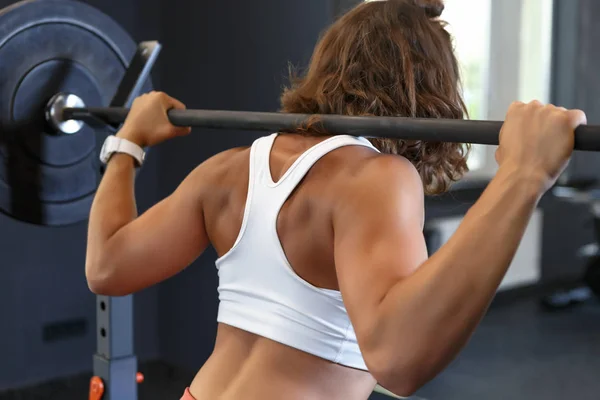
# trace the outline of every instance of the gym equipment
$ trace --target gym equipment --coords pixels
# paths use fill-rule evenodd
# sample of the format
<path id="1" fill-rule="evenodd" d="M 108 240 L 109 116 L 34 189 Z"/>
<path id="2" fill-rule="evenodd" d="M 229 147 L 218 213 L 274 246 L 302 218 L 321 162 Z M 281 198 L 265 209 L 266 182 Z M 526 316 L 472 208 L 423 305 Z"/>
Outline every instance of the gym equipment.
<path id="1" fill-rule="evenodd" d="M 52 0 L 44 1 L 28 0 L 13 5 L 0 11 L 0 210 L 18 220 L 41 225 L 64 225 L 86 220 L 101 174 L 96 150 L 111 131 L 106 125 L 84 125 L 76 121 L 60 123 L 61 132 L 79 133 L 75 135 L 57 135 L 47 122 L 57 118 L 56 114 L 45 114 L 45 108 L 49 99 L 61 91 L 74 95 L 66 98 L 55 98 L 55 102 L 64 106 L 127 106 L 127 96 L 152 89 L 150 80 L 140 80 L 138 86 L 118 88 L 137 46 L 124 29 L 106 15 L 81 2 Z M 85 103 L 72 101 L 77 98 L 85 99 Z M 133 73 L 142 77 L 139 71 Z"/>
<path id="2" fill-rule="evenodd" d="M 368 137 L 381 137 L 440 142 L 471 143 L 475 144 L 496 145 L 503 122 L 499 121 L 483 121 L 390 117 L 365 117 L 334 115 L 290 114 L 278 113 L 227 111 L 217 110 L 170 110 L 169 115 L 170 122 L 177 126 L 188 126 L 215 129 L 235 129 L 253 131 L 292 132 L 312 120 L 318 120 L 322 128 L 329 133 Z M 102 120 L 109 124 L 123 123 L 129 111 L 125 108 L 67 108 L 62 109 L 64 121 L 73 120 Z M 600 127 L 592 126 L 581 126 L 576 131 L 575 150 L 600 151 Z"/>
<path id="3" fill-rule="evenodd" d="M 134 352 L 133 333 L 133 297 L 129 296 L 117 298 L 105 296 L 97 296 L 97 351 L 93 359 L 93 367 L 94 375 L 90 383 L 90 400 L 137 400 L 137 384 L 143 382 L 143 375 L 137 371 L 137 359 Z M 161 48 L 157 42 L 142 42 L 139 46 L 122 78 L 116 93 L 111 101 L 113 105 L 129 105 L 142 91 L 147 90 L 151 87 L 148 76 Z M 51 104 L 57 104 L 60 97 L 66 98 L 63 104 L 69 104 L 69 97 L 57 94 Z M 52 107 L 47 107 L 47 115 L 52 115 Z"/>
<path id="4" fill-rule="evenodd" d="M 153 89 L 148 76 L 160 50 L 158 42 L 145 42 L 137 45 L 120 26 L 99 11 L 78 1 L 46 0 L 27 0 L 0 11 L 0 140 L 0 210 L 22 221 L 44 225 L 65 225 L 86 219 L 102 172 L 97 153 L 106 136 L 114 132 L 114 128 L 103 124 L 84 124 L 77 121 L 61 121 L 57 112 L 58 107 L 108 104 L 114 107 L 126 107 L 141 93 Z M 137 372 L 137 361 L 133 349 L 133 297 L 113 298 L 97 296 L 97 351 L 93 359 L 94 376 L 90 383 L 89 400 L 137 400 L 137 384 L 143 381 L 143 376 Z"/>
<path id="5" fill-rule="evenodd" d="M 542 298 L 541 303 L 547 310 L 560 310 L 569 307 L 579 305 L 584 303 L 594 296 L 600 297 L 600 189 L 599 182 L 592 180 L 585 180 L 583 181 L 567 181 L 555 187 L 552 191 L 554 196 L 567 202 L 587 205 L 589 208 L 594 228 L 595 242 L 587 244 L 579 249 L 578 254 L 579 257 L 586 259 L 586 266 L 583 276 L 576 287 L 572 288 L 565 288 L 554 292 Z"/>

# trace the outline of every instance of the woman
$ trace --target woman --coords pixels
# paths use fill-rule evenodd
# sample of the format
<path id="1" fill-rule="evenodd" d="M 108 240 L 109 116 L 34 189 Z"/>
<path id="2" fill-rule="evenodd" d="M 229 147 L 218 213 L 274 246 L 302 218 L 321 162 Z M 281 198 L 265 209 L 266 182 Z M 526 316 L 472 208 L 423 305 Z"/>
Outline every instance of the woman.
<path id="1" fill-rule="evenodd" d="M 368 140 L 320 132 L 317 120 L 300 133 L 272 135 L 257 140 L 250 148 L 236 148 L 217 155 L 198 166 L 172 195 L 138 217 L 133 193 L 134 163 L 130 155 L 116 153 L 111 157 L 91 210 L 86 269 L 89 286 L 96 293 L 115 296 L 133 293 L 167 279 L 192 263 L 210 243 L 219 255 L 219 327 L 214 351 L 182 398 L 199 400 L 262 399 L 367 399 L 377 382 L 397 395 L 409 396 L 440 372 L 460 350 L 478 324 L 509 265 L 533 210 L 542 194 L 554 183 L 572 153 L 575 127 L 586 122 L 584 113 L 535 103 L 514 103 L 508 111 L 497 155 L 499 171 L 449 242 L 428 260 L 423 236 L 424 194 L 443 192 L 466 171 L 464 147 L 457 144 L 412 142 L 387 139 Z M 319 43 L 306 76 L 298 80 L 282 95 L 283 111 L 297 113 L 462 118 L 465 110 L 460 94 L 458 69 L 450 37 L 438 19 L 443 8 L 442 3 L 391 0 L 362 3 L 331 26 Z M 161 92 L 138 98 L 117 138 L 136 146 L 151 146 L 190 130 L 169 125 L 166 110 L 185 106 Z"/>

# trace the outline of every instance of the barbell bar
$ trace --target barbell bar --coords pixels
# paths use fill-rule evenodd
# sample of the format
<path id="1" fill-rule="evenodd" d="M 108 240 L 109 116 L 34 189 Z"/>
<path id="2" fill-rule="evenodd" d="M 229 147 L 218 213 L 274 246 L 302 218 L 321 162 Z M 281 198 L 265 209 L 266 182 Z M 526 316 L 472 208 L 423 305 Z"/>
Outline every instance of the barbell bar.
<path id="1" fill-rule="evenodd" d="M 464 120 L 392 117 L 325 115 L 213 110 L 193 110 L 172 110 L 168 112 L 170 122 L 177 126 L 187 126 L 211 129 L 282 132 L 293 132 L 310 120 L 317 119 L 325 131 L 334 134 L 346 134 L 354 136 L 395 138 L 400 139 L 492 145 L 498 145 L 499 135 L 503 122 L 499 121 Z M 111 125 L 116 125 L 124 122 L 129 112 L 129 108 L 107 107 L 88 108 L 70 107 L 63 110 L 63 120 L 99 120 Z M 576 128 L 574 150 L 600 151 L 600 126 L 587 125 Z"/>

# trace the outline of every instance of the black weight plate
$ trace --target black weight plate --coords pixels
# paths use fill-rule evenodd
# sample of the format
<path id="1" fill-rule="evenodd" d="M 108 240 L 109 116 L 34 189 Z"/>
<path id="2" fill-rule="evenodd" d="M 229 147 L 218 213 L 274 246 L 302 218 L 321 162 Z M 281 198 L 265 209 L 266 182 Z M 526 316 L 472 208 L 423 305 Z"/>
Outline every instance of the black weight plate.
<path id="1" fill-rule="evenodd" d="M 70 93 L 78 96 L 90 107 L 109 105 L 136 49 L 136 44 L 123 28 L 99 10 L 80 2 L 71 0 L 29 0 L 17 3 L 0 11 L 0 211 L 22 221 L 42 225 L 66 225 L 87 219 L 100 176 L 99 150 L 110 130 L 95 130 L 87 126 L 74 135 L 56 135 L 47 125 L 44 118 L 44 108 L 50 98 L 58 92 Z M 150 91 L 152 86 L 148 80 L 142 91 Z"/>

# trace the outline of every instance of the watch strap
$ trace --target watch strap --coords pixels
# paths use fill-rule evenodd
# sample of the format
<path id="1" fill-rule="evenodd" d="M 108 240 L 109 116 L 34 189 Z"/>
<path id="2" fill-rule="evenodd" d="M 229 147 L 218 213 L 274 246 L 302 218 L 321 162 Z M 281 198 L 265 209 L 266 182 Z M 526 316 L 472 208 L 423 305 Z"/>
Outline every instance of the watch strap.
<path id="1" fill-rule="evenodd" d="M 127 154 L 134 158 L 138 167 L 143 164 L 145 156 L 145 152 L 143 148 L 128 140 L 111 135 L 105 141 L 103 150 L 100 157 L 101 161 L 106 164 L 114 154 Z"/>

